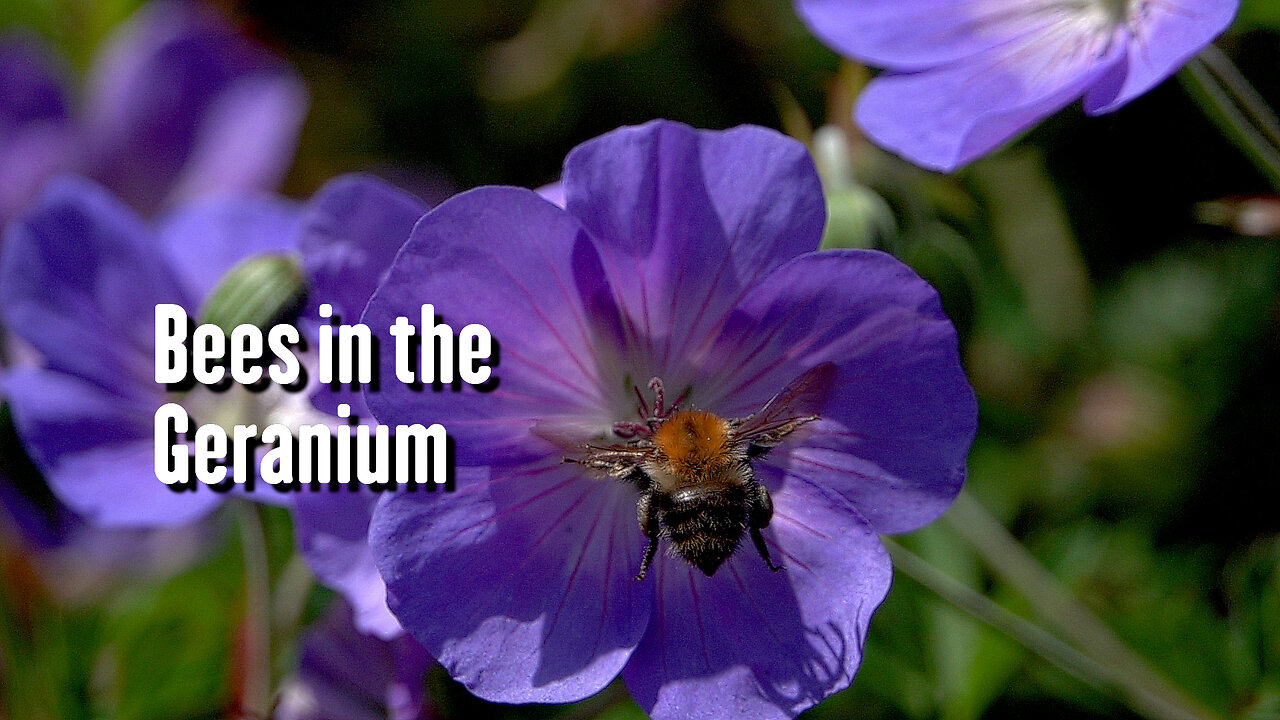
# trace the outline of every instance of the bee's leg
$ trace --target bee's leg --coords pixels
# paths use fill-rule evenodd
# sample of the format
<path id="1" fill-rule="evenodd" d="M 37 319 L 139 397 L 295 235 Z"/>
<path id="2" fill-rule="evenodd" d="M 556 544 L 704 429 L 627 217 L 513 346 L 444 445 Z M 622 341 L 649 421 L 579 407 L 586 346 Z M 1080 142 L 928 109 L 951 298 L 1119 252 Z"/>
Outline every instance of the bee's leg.
<path id="1" fill-rule="evenodd" d="M 644 580 L 658 547 L 660 530 L 659 512 L 652 502 L 652 495 L 646 492 L 641 494 L 637 507 L 637 518 L 642 530 L 649 541 L 644 553 L 641 566 L 634 580 Z"/>
<path id="2" fill-rule="evenodd" d="M 779 571 L 783 569 L 781 565 L 775 565 L 772 560 L 771 556 L 760 529 L 755 527 L 751 527 L 750 532 L 753 542 L 760 555 L 765 561 L 770 570 L 775 571 Z"/>
<path id="3" fill-rule="evenodd" d="M 773 571 L 780 571 L 782 567 L 774 564 L 760 529 L 768 526 L 772 518 L 773 508 L 771 497 L 766 487 L 758 482 L 752 482 L 747 488 L 747 502 L 749 531 L 755 547 L 768 566 Z"/>
<path id="4" fill-rule="evenodd" d="M 641 566 L 639 571 L 634 578 L 636 580 L 643 580 L 646 576 L 651 563 L 656 554 L 658 546 L 658 537 L 655 535 L 650 537 L 643 557 Z"/>

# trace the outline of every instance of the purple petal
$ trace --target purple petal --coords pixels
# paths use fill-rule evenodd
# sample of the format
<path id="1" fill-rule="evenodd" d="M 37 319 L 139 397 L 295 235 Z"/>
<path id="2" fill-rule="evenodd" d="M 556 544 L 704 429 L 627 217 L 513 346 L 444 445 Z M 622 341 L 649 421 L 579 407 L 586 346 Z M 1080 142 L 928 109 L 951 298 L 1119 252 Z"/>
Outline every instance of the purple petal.
<path id="1" fill-rule="evenodd" d="M 565 190 L 562 182 L 557 181 L 543 186 L 536 189 L 535 192 L 545 199 L 560 207 L 565 207 L 566 203 Z"/>
<path id="2" fill-rule="evenodd" d="M 206 514 L 222 501 L 222 496 L 204 486 L 193 492 L 175 492 L 156 478 L 154 466 L 153 412 L 159 403 L 147 404 L 137 399 L 119 396 L 78 378 L 63 373 L 32 369 L 13 370 L 5 379 L 4 389 L 12 408 L 16 428 L 24 444 L 58 498 L 95 525 L 106 527 L 170 527 L 188 523 Z"/>
<path id="3" fill-rule="evenodd" d="M 481 698 L 501 702 L 567 702 L 598 692 L 617 675 L 644 633 L 651 607 L 649 592 L 631 578 L 639 566 L 643 537 L 635 522 L 636 495 L 614 482 L 587 480 L 557 460 L 540 468 L 508 470 L 486 482 L 481 471 L 459 470 L 456 493 L 400 493 L 378 504 L 371 529 L 371 543 L 388 589 L 388 602 L 405 627 L 459 680 Z"/>
<path id="4" fill-rule="evenodd" d="M 875 534 L 847 502 L 804 481 L 788 477 L 784 483 L 765 478 L 774 489 L 775 517 L 764 533 L 774 559 L 785 569 L 772 573 L 749 543 L 740 548 L 710 579 L 680 560 L 664 557 L 655 563 L 655 571 L 646 582 L 653 582 L 658 599 L 648 633 L 622 673 L 634 698 L 656 720 L 713 716 L 761 720 L 788 719 L 849 684 L 857 670 L 871 614 L 887 594 L 892 573 L 889 559 Z"/>
<path id="5" fill-rule="evenodd" d="M 415 224 L 430 209 L 414 197 L 372 176 L 348 175 L 329 182 L 308 203 L 303 217 L 300 244 L 303 266 L 311 286 L 307 318 L 318 318 L 315 308 L 324 303 L 332 304 L 336 316 L 348 323 L 356 323 L 379 283 L 384 279 L 399 250 L 409 238 Z M 312 401 L 319 410 L 336 415 L 338 404 L 348 404 L 357 415 L 365 413 L 366 405 L 360 393 L 344 388 L 336 391 L 325 385 L 312 394 Z"/>
<path id="6" fill-rule="evenodd" d="M 1077 98 L 1100 77 L 1124 58 L 1124 42 L 1113 42 L 1104 50 L 1089 42 L 1082 42 L 1076 29 L 1066 23 L 1050 33 L 1035 34 L 950 65 L 914 73 L 890 73 L 873 79 L 861 96 L 854 116 L 863 130 L 876 143 L 923 167 L 949 172 L 989 152 Z"/>
<path id="7" fill-rule="evenodd" d="M 280 185 L 292 163 L 300 131 L 308 109 L 308 95 L 305 84 L 294 73 L 279 71 L 259 71 L 244 75 L 228 85 L 207 108 L 186 162 L 169 195 L 169 203 L 174 204 L 215 191 L 253 192 L 274 189 Z"/>
<path id="8" fill-rule="evenodd" d="M 1142 4 L 1141 17 L 1132 22 L 1133 31 L 1128 40 L 1127 61 L 1114 66 L 1084 97 L 1084 107 L 1087 113 L 1095 115 L 1114 111 L 1165 80 L 1227 28 L 1231 23 L 1239 7 L 1239 0 L 1163 0 Z"/>
<path id="9" fill-rule="evenodd" d="M 829 393 L 818 411 L 823 420 L 801 431 L 798 441 L 781 446 L 765 460 L 842 493 L 880 533 L 906 532 L 927 523 L 945 511 L 963 483 L 966 457 L 977 428 L 977 405 L 960 363 L 955 329 L 944 314 L 935 291 L 907 267 L 886 254 L 873 251 L 826 251 L 800 257 L 769 276 L 744 300 L 719 343 L 716 357 L 748 357 L 706 391 L 727 415 L 741 415 L 753 411 L 807 369 L 831 361 L 837 368 Z"/>
<path id="10" fill-rule="evenodd" d="M 214 12 L 195 3 L 174 1 L 149 3 L 109 40 L 91 75 L 86 127 L 96 175 L 134 205 L 150 213 L 160 207 L 175 184 L 181 197 L 222 190 L 266 190 L 276 185 L 289 164 L 305 104 L 305 89 L 290 67 L 241 36 Z"/>
<path id="11" fill-rule="evenodd" d="M 78 151 L 73 127 L 58 123 L 42 123 L 25 127 L 8 139 L 0 138 L 0 226 L 27 207 L 50 178 L 74 167 Z"/>
<path id="12" fill-rule="evenodd" d="M 175 270 L 189 295 L 199 304 L 210 294 L 228 271 L 247 258 L 264 253 L 297 253 L 301 212 L 296 204 L 271 195 L 218 195 L 187 204 L 159 221 L 159 235 L 165 259 Z"/>
<path id="13" fill-rule="evenodd" d="M 817 37 L 841 54 L 859 59 L 873 65 L 901 71 L 920 70 L 961 60 L 1045 29 L 1058 19 L 1052 12 L 1029 12 L 1026 0 L 989 0 L 985 2 L 970 0 L 796 0 L 797 12 Z"/>
<path id="14" fill-rule="evenodd" d="M 818 246 L 826 216 L 820 181 L 803 145 L 774 131 L 746 126 L 727 131 L 697 131 L 679 123 L 656 121 L 645 125 L 620 129 L 576 147 L 566 159 L 563 178 L 567 210 L 580 219 L 599 247 L 605 271 L 626 313 L 628 347 L 649 349 L 631 360 L 637 372 L 662 371 L 665 379 L 677 386 L 683 379 L 678 366 L 694 358 L 738 296 L 765 274 L 787 260 Z"/>
<path id="15" fill-rule="evenodd" d="M 12 528 L 13 535 L 23 547 L 39 550 L 56 548 L 67 544 L 84 523 L 51 494 L 42 478 L 30 479 L 20 484 L 4 472 L 0 470 L 0 527 Z M 9 539 L 7 531 L 0 531 L 0 541 Z"/>
<path id="16" fill-rule="evenodd" d="M 346 175 L 329 182 L 315 194 L 304 210 L 300 244 L 304 269 L 312 285 L 313 303 L 330 303 L 345 321 L 355 322 L 419 220 L 430 208 L 414 197 L 374 177 L 365 175 Z"/>
<path id="17" fill-rule="evenodd" d="M 69 118 L 68 105 L 60 72 L 55 70 L 46 50 L 37 39 L 21 34 L 11 34 L 0 37 L 0 96 L 0 133 L 6 133 L 23 126 L 43 122 L 63 122 Z"/>
<path id="18" fill-rule="evenodd" d="M 37 194 L 40 187 L 52 176 L 73 166 L 78 152 L 76 132 L 70 118 L 60 73 L 56 72 L 44 49 L 33 39 L 20 34 L 0 38 L 0 225 L 26 206 Z"/>
<path id="19" fill-rule="evenodd" d="M 498 461 L 512 464 L 558 452 L 531 435 L 536 419 L 597 417 L 608 428 L 609 409 L 601 407 L 602 386 L 616 384 L 616 377 L 601 370 L 594 347 L 611 347 L 594 339 L 601 333 L 617 335 L 616 311 L 594 247 L 574 218 L 526 189 L 481 187 L 452 198 L 420 220 L 385 281 L 369 302 L 361 322 L 382 335 L 381 386 L 365 393 L 370 408 L 381 423 L 388 425 L 441 422 L 457 440 L 458 465 L 475 465 Z M 392 338 L 385 334 L 399 315 L 418 325 L 422 304 L 434 304 L 436 313 L 457 332 L 470 323 L 484 324 L 500 346 L 500 362 L 493 372 L 499 379 L 497 388 L 485 394 L 467 386 L 457 390 L 416 389 L 396 379 Z"/>
<path id="20" fill-rule="evenodd" d="M 0 267 L 0 307 L 9 328 L 35 346 L 44 356 L 49 368 L 86 378 L 124 397 L 135 397 L 154 387 L 154 305 L 161 303 L 174 303 L 190 307 L 186 296 L 164 262 L 156 261 L 162 255 L 150 230 L 132 212 L 96 185 L 72 177 L 55 181 L 35 209 L 9 226 Z"/>
<path id="21" fill-rule="evenodd" d="M 354 494 L 344 487 L 339 491 L 303 492 L 295 496 L 292 509 L 299 549 L 321 584 L 338 592 L 353 608 L 355 625 L 363 633 L 390 640 L 403 634 L 402 628 L 387 607 L 385 585 L 375 566 L 368 540 L 369 525 L 375 503 L 380 496 L 364 488 Z"/>
<path id="22" fill-rule="evenodd" d="M 375 639 L 362 634 L 353 626 L 350 608 L 337 602 L 304 637 L 297 678 L 285 683 L 274 716 L 275 720 L 411 720 L 430 717 L 424 692 L 426 674 L 434 664 L 425 650 L 410 638 L 405 637 L 391 642 Z"/>

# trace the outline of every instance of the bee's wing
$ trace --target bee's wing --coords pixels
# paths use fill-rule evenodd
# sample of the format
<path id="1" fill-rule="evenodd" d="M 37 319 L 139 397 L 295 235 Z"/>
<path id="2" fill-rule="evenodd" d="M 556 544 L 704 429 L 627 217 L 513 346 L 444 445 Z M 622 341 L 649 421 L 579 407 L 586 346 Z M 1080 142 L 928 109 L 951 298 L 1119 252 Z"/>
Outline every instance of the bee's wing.
<path id="1" fill-rule="evenodd" d="M 795 379 L 769 401 L 758 412 L 735 421 L 732 431 L 735 442 L 767 448 L 778 444 L 789 434 L 801 426 L 817 419 L 821 402 L 834 379 L 836 368 L 832 363 L 824 363 L 811 369 Z"/>
<path id="2" fill-rule="evenodd" d="M 566 458 L 567 461 L 600 471 L 609 476 L 623 480 L 646 461 L 651 451 L 649 449 L 633 445 L 593 446 L 587 444 L 581 457 Z"/>

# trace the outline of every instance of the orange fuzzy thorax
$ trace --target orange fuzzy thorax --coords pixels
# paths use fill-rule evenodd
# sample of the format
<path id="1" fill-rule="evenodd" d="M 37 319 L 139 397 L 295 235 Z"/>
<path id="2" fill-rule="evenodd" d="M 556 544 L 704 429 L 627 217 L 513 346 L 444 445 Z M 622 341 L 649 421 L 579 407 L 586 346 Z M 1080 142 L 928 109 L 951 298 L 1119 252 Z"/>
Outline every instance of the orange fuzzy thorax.
<path id="1" fill-rule="evenodd" d="M 732 462 L 728 423 L 714 414 L 701 411 L 682 411 L 674 414 L 659 426 L 654 433 L 652 441 L 665 457 L 672 473 L 679 475 L 707 477 L 719 473 Z"/>

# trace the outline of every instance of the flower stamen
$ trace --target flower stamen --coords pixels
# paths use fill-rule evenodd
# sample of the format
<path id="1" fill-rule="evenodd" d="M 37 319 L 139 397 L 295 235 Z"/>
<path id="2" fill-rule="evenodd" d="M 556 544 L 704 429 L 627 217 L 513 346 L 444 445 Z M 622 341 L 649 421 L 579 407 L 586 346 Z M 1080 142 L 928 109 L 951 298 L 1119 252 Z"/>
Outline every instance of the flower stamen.
<path id="1" fill-rule="evenodd" d="M 691 389 L 686 388 L 670 406 L 666 406 L 665 387 L 660 377 L 652 377 L 647 385 L 648 389 L 653 393 L 654 400 L 651 406 L 638 386 L 632 386 L 637 399 L 637 413 L 642 422 L 621 421 L 614 423 L 612 428 L 615 435 L 623 439 L 632 439 L 638 437 L 650 437 L 658 425 L 675 413 L 688 398 Z"/>

